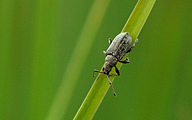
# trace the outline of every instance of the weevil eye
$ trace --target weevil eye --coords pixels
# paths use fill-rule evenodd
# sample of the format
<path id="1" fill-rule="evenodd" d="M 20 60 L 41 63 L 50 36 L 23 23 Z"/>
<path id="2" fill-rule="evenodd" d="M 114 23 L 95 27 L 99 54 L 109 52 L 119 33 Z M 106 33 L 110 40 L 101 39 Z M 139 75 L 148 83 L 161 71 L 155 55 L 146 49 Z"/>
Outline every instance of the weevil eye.
<path id="1" fill-rule="evenodd" d="M 105 68 L 103 66 L 102 70 L 104 71 Z"/>

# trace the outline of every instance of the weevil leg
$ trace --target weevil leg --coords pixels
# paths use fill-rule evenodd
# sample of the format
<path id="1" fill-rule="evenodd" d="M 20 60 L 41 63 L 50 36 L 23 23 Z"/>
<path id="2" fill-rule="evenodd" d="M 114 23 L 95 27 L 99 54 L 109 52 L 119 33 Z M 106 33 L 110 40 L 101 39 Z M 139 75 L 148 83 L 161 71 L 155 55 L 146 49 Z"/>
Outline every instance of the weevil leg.
<path id="1" fill-rule="evenodd" d="M 138 40 L 137 38 L 133 44 L 133 46 L 129 49 L 127 53 L 131 52 L 135 46 L 135 45 L 138 41 Z"/>
<path id="2" fill-rule="evenodd" d="M 113 43 L 112 42 L 112 39 L 110 37 L 109 39 L 109 44 Z"/>
<path id="3" fill-rule="evenodd" d="M 109 80 L 109 76 L 107 74 L 108 81 L 112 89 L 114 96 L 117 96 L 112 85 L 111 81 Z"/>
<path id="4" fill-rule="evenodd" d="M 115 65 L 115 70 L 118 76 L 120 75 L 120 73 L 117 67 Z"/>
<path id="5" fill-rule="evenodd" d="M 107 55 L 105 51 L 104 50 L 103 52 L 105 55 L 106 57 Z"/>
<path id="6" fill-rule="evenodd" d="M 109 77 L 112 76 L 120 76 L 117 74 L 112 74 L 114 73 L 108 75 Z"/>
<path id="7" fill-rule="evenodd" d="M 108 77 L 113 76 L 119 76 L 120 74 L 120 73 L 117 67 L 115 65 L 115 70 L 117 74 L 113 74 L 113 73 L 107 76 L 110 76 Z"/>
<path id="8" fill-rule="evenodd" d="M 126 60 L 120 61 L 119 62 L 126 64 L 126 63 L 130 63 L 129 58 L 124 59 Z"/>
<path id="9" fill-rule="evenodd" d="M 94 70 L 93 73 L 93 77 L 95 77 L 94 73 L 96 72 L 99 73 L 103 73 L 105 72 L 101 72 L 97 70 Z"/>

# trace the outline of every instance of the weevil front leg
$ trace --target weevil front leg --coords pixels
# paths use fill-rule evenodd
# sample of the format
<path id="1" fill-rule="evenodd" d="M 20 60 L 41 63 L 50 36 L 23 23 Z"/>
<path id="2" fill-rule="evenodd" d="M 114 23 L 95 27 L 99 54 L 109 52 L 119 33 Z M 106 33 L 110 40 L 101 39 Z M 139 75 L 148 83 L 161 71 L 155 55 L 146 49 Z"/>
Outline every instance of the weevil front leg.
<path id="1" fill-rule="evenodd" d="M 137 38 L 133 44 L 133 46 L 129 49 L 127 53 L 131 52 L 135 46 L 135 45 L 138 41 L 138 40 Z"/>
<path id="2" fill-rule="evenodd" d="M 110 85 L 112 89 L 114 96 L 118 96 L 117 95 L 114 90 L 113 86 L 110 80 L 109 81 L 109 76 L 107 74 L 107 78 Z"/>
<path id="3" fill-rule="evenodd" d="M 105 73 L 97 70 L 94 70 L 93 73 L 93 77 L 95 77 L 94 73 L 96 72 L 99 73 Z"/>

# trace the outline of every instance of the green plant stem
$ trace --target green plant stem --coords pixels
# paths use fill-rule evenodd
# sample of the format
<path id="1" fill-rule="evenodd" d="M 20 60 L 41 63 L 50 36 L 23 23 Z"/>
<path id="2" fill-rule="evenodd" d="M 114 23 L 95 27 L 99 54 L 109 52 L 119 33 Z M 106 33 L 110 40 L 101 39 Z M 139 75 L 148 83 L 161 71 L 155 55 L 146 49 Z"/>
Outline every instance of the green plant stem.
<path id="1" fill-rule="evenodd" d="M 110 86 L 107 79 L 106 75 L 102 74 L 99 74 L 96 79 L 90 90 L 81 106 L 78 111 L 74 118 L 74 120 L 87 120 L 92 119 L 102 101 Z M 143 27 L 154 5 L 156 0 L 139 0 L 131 15 L 125 25 L 122 31 L 123 32 L 129 32 L 133 39 L 133 43 L 135 41 Z M 118 63 L 117 66 L 117 67 L 119 70 L 122 65 L 122 63 Z M 113 81 L 115 77 L 116 76 L 111 76 L 110 79 L 111 80 Z M 115 70 L 114 69 L 110 72 L 113 74 L 115 74 Z M 126 54 L 124 58 L 128 56 Z"/>

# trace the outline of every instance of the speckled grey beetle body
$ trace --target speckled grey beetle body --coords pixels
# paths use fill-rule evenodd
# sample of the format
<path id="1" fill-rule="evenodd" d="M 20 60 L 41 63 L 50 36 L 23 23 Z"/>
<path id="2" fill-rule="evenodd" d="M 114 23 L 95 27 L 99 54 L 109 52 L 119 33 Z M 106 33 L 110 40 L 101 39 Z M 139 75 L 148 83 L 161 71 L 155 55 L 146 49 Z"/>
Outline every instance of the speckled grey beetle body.
<path id="1" fill-rule="evenodd" d="M 127 33 L 121 33 L 116 36 L 105 53 L 105 50 L 104 53 L 106 56 L 105 61 L 105 65 L 103 69 L 104 73 L 104 74 L 108 75 L 112 68 L 116 66 L 117 62 L 121 62 L 120 60 L 124 57 L 126 53 L 128 53 L 130 47 L 132 43 L 132 37 L 128 34 L 130 33 L 125 32 Z M 118 71 L 117 73 L 119 74 Z"/>
<path id="2" fill-rule="evenodd" d="M 103 70 L 103 72 L 97 71 L 99 70 L 95 70 L 93 71 L 93 75 L 94 77 L 94 72 L 102 73 L 106 75 L 107 75 L 108 80 L 112 88 L 114 94 L 116 97 L 116 95 L 113 88 L 112 84 L 109 79 L 109 74 L 112 68 L 115 67 L 115 69 L 118 77 L 118 75 L 120 75 L 118 68 L 116 66 L 117 62 L 125 63 L 129 63 L 129 59 L 127 57 L 125 60 L 121 61 L 121 60 L 125 55 L 127 53 L 131 51 L 135 45 L 135 44 L 138 40 L 137 39 L 131 48 L 132 42 L 132 37 L 128 34 L 130 33 L 124 32 L 126 33 L 121 33 L 116 36 L 113 41 L 110 38 L 109 41 L 110 45 L 108 49 L 105 51 L 107 52 L 103 51 L 103 52 L 106 56 L 105 60 L 105 64 L 102 70 Z"/>

